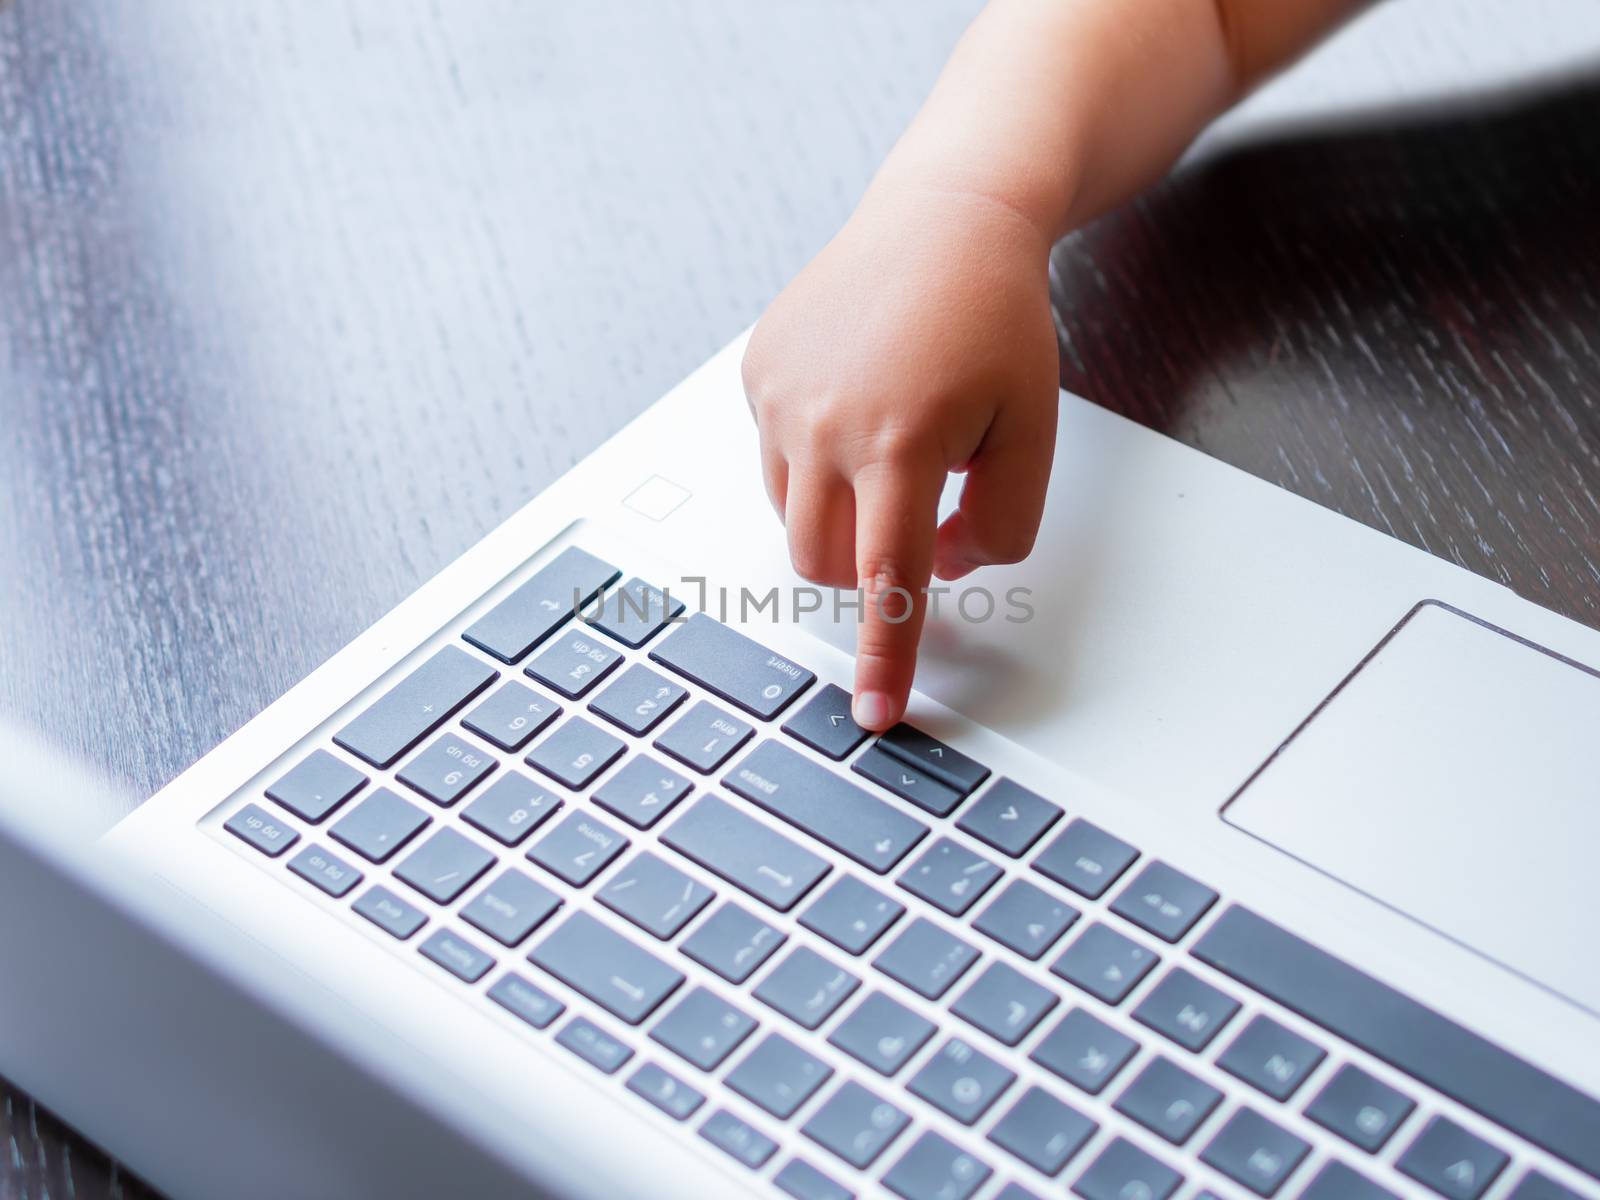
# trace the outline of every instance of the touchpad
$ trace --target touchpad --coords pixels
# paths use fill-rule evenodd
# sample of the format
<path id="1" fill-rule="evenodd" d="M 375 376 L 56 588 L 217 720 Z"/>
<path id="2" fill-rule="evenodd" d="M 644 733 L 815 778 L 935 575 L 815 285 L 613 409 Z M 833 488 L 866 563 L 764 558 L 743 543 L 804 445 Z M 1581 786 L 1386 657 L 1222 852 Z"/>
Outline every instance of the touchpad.
<path id="1" fill-rule="evenodd" d="M 1412 612 L 1244 787 L 1224 810 L 1225 820 L 1591 1011 L 1600 1014 L 1600 871 L 1600 674 L 1441 604 L 1427 601 Z"/>

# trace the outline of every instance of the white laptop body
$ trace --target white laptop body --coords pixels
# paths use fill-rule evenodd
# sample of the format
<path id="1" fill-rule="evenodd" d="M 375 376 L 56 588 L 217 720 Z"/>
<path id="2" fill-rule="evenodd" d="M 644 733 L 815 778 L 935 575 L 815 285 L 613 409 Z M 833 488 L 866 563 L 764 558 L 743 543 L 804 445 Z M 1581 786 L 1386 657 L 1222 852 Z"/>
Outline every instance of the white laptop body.
<path id="1" fill-rule="evenodd" d="M 1039 550 L 1026 565 L 977 579 L 1000 595 L 1026 587 L 1031 621 L 967 621 L 951 603 L 929 632 L 909 721 L 989 767 L 1222 894 L 1197 931 L 1231 904 L 1249 908 L 1592 1097 L 1600 1094 L 1600 960 L 1594 948 L 1591 855 L 1599 833 L 1592 732 L 1600 715 L 1600 634 L 1522 601 L 1503 588 L 1365 529 L 1072 397 L 1063 396 L 1061 448 Z M 222 828 L 245 803 L 272 808 L 263 791 L 446 643 L 477 653 L 459 633 L 571 544 L 696 604 L 700 599 L 778 655 L 848 688 L 851 620 L 757 610 L 739 625 L 739 597 L 796 587 L 762 494 L 738 374 L 737 342 L 110 833 L 109 848 L 238 932 L 239 946 L 273 964 L 298 1000 L 294 1020 L 316 1027 L 330 993 L 372 1023 L 360 1040 L 330 1029 L 328 1040 L 557 1196 L 757 1195 L 795 1154 L 866 1195 L 893 1155 L 855 1173 L 803 1134 L 804 1119 L 752 1121 L 779 1149 L 755 1171 L 693 1134 L 697 1120 L 730 1100 L 717 1072 L 700 1073 L 586 1000 L 525 961 L 542 932 L 508 951 L 433 905 L 429 914 L 494 952 L 496 969 L 469 986 L 362 919 Z M 503 969 L 514 969 L 623 1039 L 636 1054 L 629 1068 L 608 1076 L 484 997 Z M 1117 1089 L 1086 1097 L 1017 1053 L 1004 1059 L 1028 1083 L 1062 1093 L 1099 1124 L 1096 1140 L 1061 1177 L 1069 1183 L 1099 1147 L 1120 1136 L 1181 1169 L 1188 1194 L 1239 1189 L 1195 1158 L 1212 1128 L 1176 1149 L 1111 1109 Z M 1517 1156 L 1496 1194 L 1530 1166 L 1586 1194 L 1600 1194 L 1576 1167 L 1303 1021 L 1333 1062 L 1352 1062 Z M 675 951 L 698 924 L 664 946 L 636 940 L 828 1064 L 836 1074 L 903 1102 L 909 1069 L 886 1081 L 825 1041 L 796 1028 Z M 660 845 L 670 821 L 626 836 L 784 929 L 790 946 L 813 945 L 876 988 L 870 954 L 853 960 L 780 915 Z M 937 1131 L 993 1168 L 981 1197 L 1014 1180 L 1041 1193 L 1058 1186 L 983 1139 L 1002 1104 L 975 1128 L 918 1109 L 916 1127 Z M 631 1066 L 657 1061 L 710 1097 L 696 1121 L 678 1122 L 626 1091 Z M 1286 1119 L 1314 1149 L 1284 1194 L 1304 1185 L 1324 1157 L 1353 1160 L 1392 1187 L 1403 1136 L 1372 1160 L 1301 1119 L 1291 1104 Z M 771 824 L 928 919 L 963 927 L 894 886 L 907 864 L 878 877 L 777 822 Z M 886 801 L 998 862 L 1009 879 L 1040 881 L 1027 856 L 1010 860 L 909 803 Z M 998 950 L 968 929 L 963 936 L 1060 993 L 1061 1012 L 1086 999 L 1046 969 Z M 1157 1054 L 1173 1049 L 1128 1017 L 1135 998 L 1095 1012 Z M 309 824 L 284 815 L 289 825 L 400 892 L 405 889 Z M 548 883 L 550 878 L 442 809 L 429 814 Z M 1196 1065 L 1229 1099 L 1250 1103 L 1251 1090 L 1214 1069 L 1221 1040 Z M 563 891 L 567 905 L 627 927 L 592 901 L 602 883 Z M 950 994 L 924 1008 L 943 1030 L 991 1047 L 949 1015 Z M 692 779 L 697 793 L 731 798 L 720 772 Z M 1241 1001 L 1293 1022 L 1246 988 L 1227 987 Z M 392 773 L 360 767 L 372 780 L 405 794 Z M 1078 907 L 1101 919 L 1114 894 Z M 534 771 L 502 753 L 502 770 Z M 528 679 L 502 662 L 500 679 Z"/>

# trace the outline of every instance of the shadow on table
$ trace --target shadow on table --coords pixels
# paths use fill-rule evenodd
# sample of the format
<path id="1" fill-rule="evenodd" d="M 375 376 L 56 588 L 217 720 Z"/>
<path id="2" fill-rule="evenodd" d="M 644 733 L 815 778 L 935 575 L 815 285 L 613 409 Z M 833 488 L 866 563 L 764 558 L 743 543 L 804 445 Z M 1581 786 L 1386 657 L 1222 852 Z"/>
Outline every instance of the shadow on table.
<path id="1" fill-rule="evenodd" d="M 1309 392 L 1343 405 L 1408 396 L 1418 407 L 1493 391 L 1506 403 L 1538 401 L 1528 379 L 1581 377 L 1591 394 L 1600 388 L 1600 341 L 1582 333 L 1600 325 L 1600 72 L 1530 91 L 1365 121 L 1337 130 L 1285 132 L 1209 155 L 1183 168 L 1144 198 L 1061 243 L 1053 256 L 1054 294 L 1063 349 L 1063 386 L 1195 445 L 1225 437 L 1216 404 L 1278 403 Z"/>

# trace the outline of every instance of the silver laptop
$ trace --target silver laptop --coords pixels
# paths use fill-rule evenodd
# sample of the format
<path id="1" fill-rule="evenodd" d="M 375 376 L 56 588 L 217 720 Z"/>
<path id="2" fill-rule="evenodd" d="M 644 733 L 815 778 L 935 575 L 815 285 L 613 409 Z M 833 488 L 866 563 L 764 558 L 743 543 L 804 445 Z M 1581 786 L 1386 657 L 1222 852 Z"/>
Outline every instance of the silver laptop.
<path id="1" fill-rule="evenodd" d="M 1442 1196 L 1454 1200 L 1600 1197 L 1600 911 L 1594 895 L 1600 831 L 1600 634 L 1069 396 L 1040 548 L 1025 566 L 977 575 L 939 599 L 905 724 L 869 737 L 849 720 L 852 613 L 791 575 L 760 484 L 735 343 L 248 725 L 83 852 L 83 833 L 39 828 L 39 795 L 92 793 L 28 744 L 9 745 L 0 796 L 2 1069 L 174 1195 L 363 1195 L 968 1200 Z"/>
<path id="2" fill-rule="evenodd" d="M 108 833 L 95 871 L 160 883 L 154 928 L 235 997 L 225 1008 L 255 1066 L 229 1060 L 228 1021 L 183 1055 L 213 1104 L 247 1068 L 257 1103 L 209 1118 L 214 1174 L 247 1163 L 263 1193 L 309 1195 L 414 1191 L 486 1195 L 536 1185 L 559 1197 L 759 1195 L 963 1200 L 1075 1194 L 1090 1200 L 1212 1195 L 1532 1197 L 1600 1194 L 1600 971 L 1593 896 L 1600 634 L 1066 395 L 1063 445 L 1039 553 L 1025 566 L 942 596 L 907 723 L 871 738 L 848 719 L 850 616 L 790 575 L 761 494 L 735 344 L 273 706 Z M 85 1129 L 180 1193 L 205 1194 L 149 1129 L 86 1112 Z"/>

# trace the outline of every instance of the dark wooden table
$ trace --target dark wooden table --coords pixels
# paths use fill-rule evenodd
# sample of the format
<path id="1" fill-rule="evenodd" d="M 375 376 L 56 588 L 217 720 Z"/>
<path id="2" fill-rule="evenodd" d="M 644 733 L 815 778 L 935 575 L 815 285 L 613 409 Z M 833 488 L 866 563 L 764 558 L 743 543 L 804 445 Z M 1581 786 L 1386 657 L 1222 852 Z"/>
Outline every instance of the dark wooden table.
<path id="1" fill-rule="evenodd" d="M 737 332 L 835 230 L 930 82 L 977 0 L 812 0 L 811 4 L 638 0 L 206 4 L 14 2 L 0 7 L 0 705 L 145 795 L 177 773 L 445 564 Z M 1533 600 L 1600 627 L 1600 83 L 1576 79 L 1491 111 L 1410 117 L 1355 132 L 1289 135 L 1203 162 L 1060 248 L 1055 261 L 1065 384 L 1209 452 L 1508 585 Z M 0 1084 L 0 1197 L 150 1195 L 27 1097 Z"/>

